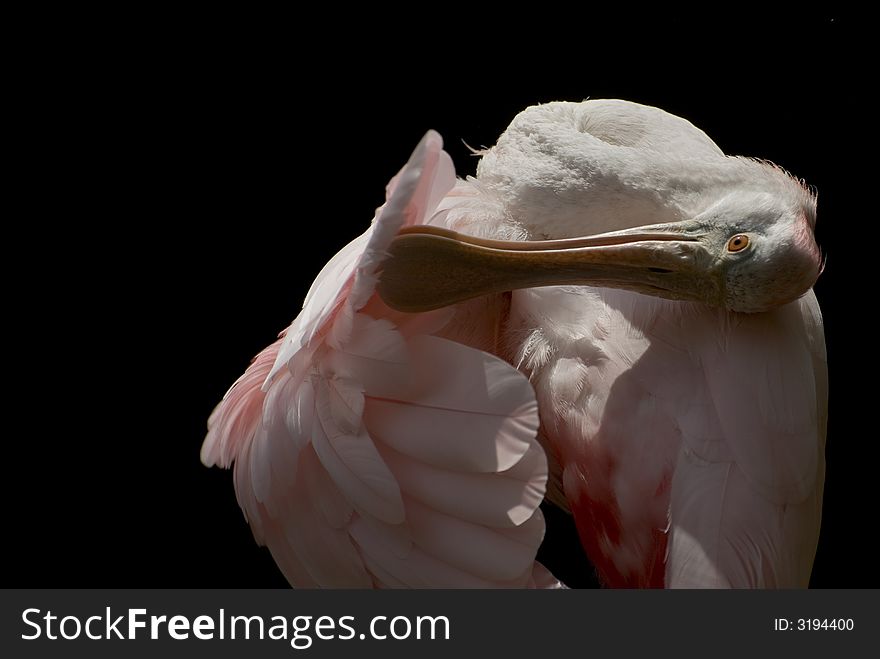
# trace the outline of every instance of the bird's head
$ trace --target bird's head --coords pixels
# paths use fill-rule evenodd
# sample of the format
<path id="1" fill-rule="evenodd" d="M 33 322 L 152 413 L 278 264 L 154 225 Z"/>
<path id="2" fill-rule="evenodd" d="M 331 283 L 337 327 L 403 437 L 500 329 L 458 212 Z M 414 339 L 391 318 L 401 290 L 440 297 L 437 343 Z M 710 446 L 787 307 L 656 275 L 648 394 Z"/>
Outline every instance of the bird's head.
<path id="1" fill-rule="evenodd" d="M 774 168 L 767 176 L 780 179 L 778 188 L 770 191 L 740 190 L 732 191 L 694 219 L 670 225 L 672 232 L 677 225 L 695 242 L 693 263 L 682 265 L 671 288 L 683 298 L 696 300 L 742 312 L 757 312 L 766 311 L 796 299 L 808 291 L 815 282 L 822 269 L 822 258 L 814 238 L 815 198 L 784 173 Z M 708 295 L 702 298 L 699 282 L 704 279 L 713 282 L 703 288 Z M 773 168 L 768 164 L 757 163 L 760 167 Z"/>
<path id="2" fill-rule="evenodd" d="M 528 287 L 575 284 L 619 288 L 663 298 L 699 302 L 739 312 L 763 312 L 794 300 L 808 291 L 821 271 L 821 256 L 813 236 L 816 197 L 780 168 L 762 161 L 724 156 L 705 134 L 683 120 L 656 109 L 619 102 L 590 102 L 582 104 L 550 104 L 522 114 L 480 165 L 480 184 L 500 201 L 501 215 L 519 226 L 526 237 L 543 239 L 517 241 L 484 239 L 435 227 L 410 226 L 393 242 L 378 290 L 390 306 L 407 311 L 422 311 L 490 293 Z"/>

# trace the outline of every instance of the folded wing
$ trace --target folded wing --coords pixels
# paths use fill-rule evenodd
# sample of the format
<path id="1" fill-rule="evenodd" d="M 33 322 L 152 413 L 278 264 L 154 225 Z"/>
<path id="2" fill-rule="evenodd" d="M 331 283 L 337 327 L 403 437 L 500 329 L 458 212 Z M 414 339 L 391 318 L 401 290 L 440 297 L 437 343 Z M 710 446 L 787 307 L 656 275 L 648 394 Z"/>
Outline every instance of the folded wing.
<path id="1" fill-rule="evenodd" d="M 389 311 L 374 294 L 386 248 L 402 226 L 426 222 L 455 182 L 454 170 L 438 134 L 429 132 L 388 188 L 388 197 L 369 230 L 341 251 L 318 276 L 297 319 L 277 342 L 261 353 L 212 414 L 201 457 L 205 465 L 233 466 L 237 498 L 258 542 L 267 545 L 287 579 L 296 587 L 559 587 L 559 583 L 533 560 L 545 531 L 540 509 L 547 478 L 547 460 L 536 440 L 539 410 L 529 381 L 509 364 L 487 353 L 433 336 L 451 318 L 448 310 L 410 315 Z"/>

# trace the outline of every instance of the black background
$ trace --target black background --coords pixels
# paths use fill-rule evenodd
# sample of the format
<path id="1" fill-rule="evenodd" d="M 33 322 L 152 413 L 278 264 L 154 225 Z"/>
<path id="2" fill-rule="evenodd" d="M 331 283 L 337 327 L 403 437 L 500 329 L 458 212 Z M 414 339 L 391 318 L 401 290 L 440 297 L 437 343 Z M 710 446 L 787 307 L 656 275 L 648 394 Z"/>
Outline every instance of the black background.
<path id="1" fill-rule="evenodd" d="M 248 363 L 296 315 L 310 282 L 330 256 L 365 229 L 384 196 L 384 187 L 428 127 L 440 131 L 460 175 L 473 174 L 476 162 L 463 144 L 490 146 L 518 111 L 539 101 L 621 98 L 657 106 L 685 117 L 707 132 L 725 152 L 771 159 L 819 189 L 818 237 L 828 263 L 816 290 L 825 315 L 831 384 L 825 516 L 812 584 L 821 588 L 878 586 L 873 547 L 877 445 L 868 414 L 872 379 L 854 379 L 873 368 L 870 309 L 875 282 L 858 271 L 872 265 L 870 184 L 857 183 L 873 113 L 865 96 L 870 71 L 859 51 L 858 19 L 831 13 L 770 22 L 764 16 L 647 17 L 602 18 L 583 9 L 544 13 L 520 24 L 434 16 L 398 29 L 340 9 L 336 17 L 205 15 L 152 20 L 127 17 L 112 30 L 66 31 L 63 16 L 50 25 L 31 24 L 34 37 L 16 106 L 23 111 L 14 132 L 26 142 L 15 179 L 23 198 L 7 241 L 8 308 L 12 311 L 7 408 L 5 544 L 13 556 L 3 582 L 20 587 L 258 587 L 285 585 L 266 551 L 256 547 L 235 501 L 230 473 L 200 466 L 198 454 L 209 412 Z M 593 583 L 570 528 L 553 514 L 544 561 L 575 586 Z M 342 20 L 360 34 L 343 34 Z"/>

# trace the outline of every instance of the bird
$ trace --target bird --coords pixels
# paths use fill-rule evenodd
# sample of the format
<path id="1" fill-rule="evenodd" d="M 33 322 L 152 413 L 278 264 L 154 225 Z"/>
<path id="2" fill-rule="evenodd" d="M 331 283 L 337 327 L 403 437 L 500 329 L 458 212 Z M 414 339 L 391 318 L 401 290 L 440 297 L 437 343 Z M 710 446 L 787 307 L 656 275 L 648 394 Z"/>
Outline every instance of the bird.
<path id="1" fill-rule="evenodd" d="M 824 263 L 815 239 L 816 193 L 770 161 L 727 155 L 693 123 L 661 109 L 617 99 L 546 102 L 521 111 L 491 148 L 480 149 L 476 177 L 458 178 L 439 134 L 430 130 L 386 189 L 386 198 L 365 233 L 340 251 L 317 276 L 294 323 L 257 357 L 211 414 L 200 457 L 205 466 L 233 467 L 236 496 L 257 542 L 267 547 L 291 586 L 307 588 L 564 588 L 564 584 L 535 559 L 546 530 L 541 505 L 545 499 L 573 516 L 581 544 L 602 586 L 615 588 L 807 588 L 821 525 L 828 386 L 822 315 L 812 288 Z"/>

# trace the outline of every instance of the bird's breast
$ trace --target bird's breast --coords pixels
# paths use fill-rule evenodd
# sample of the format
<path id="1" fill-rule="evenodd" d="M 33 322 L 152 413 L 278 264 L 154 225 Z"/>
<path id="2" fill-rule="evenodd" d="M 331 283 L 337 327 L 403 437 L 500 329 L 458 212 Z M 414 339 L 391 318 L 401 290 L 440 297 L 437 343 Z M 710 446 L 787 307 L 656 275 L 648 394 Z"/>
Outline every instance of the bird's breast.
<path id="1" fill-rule="evenodd" d="M 711 415 L 712 405 L 701 385 L 699 356 L 686 346 L 688 335 L 715 312 L 684 303 L 672 302 L 628 292 L 584 287 L 556 287 L 513 292 L 505 343 L 515 348 L 508 358 L 529 376 L 537 394 L 542 424 L 541 435 L 556 472 L 551 480 L 560 483 L 569 506 L 575 514 L 586 550 L 608 584 L 636 586 L 662 585 L 662 566 L 672 473 L 685 432 L 696 434 L 719 455 L 726 449 Z"/>

